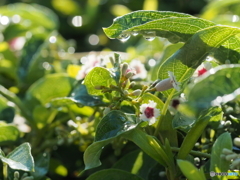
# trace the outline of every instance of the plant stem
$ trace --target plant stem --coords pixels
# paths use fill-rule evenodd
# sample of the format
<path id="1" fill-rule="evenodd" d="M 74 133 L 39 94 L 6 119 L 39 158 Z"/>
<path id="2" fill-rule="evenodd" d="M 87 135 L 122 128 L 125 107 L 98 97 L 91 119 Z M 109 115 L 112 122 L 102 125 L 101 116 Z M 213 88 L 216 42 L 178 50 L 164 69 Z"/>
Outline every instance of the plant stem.
<path id="1" fill-rule="evenodd" d="M 164 104 L 163 108 L 161 112 L 161 115 L 157 123 L 156 130 L 155 128 L 154 136 L 158 136 L 157 135 L 159 131 L 163 120 L 167 112 L 169 104 L 171 100 L 173 95 L 174 95 L 175 90 L 173 89 L 169 96 L 168 97 L 165 103 Z"/>
<path id="2" fill-rule="evenodd" d="M 8 166 L 4 161 L 3 163 L 3 174 L 4 180 L 8 180 Z"/>
<path id="3" fill-rule="evenodd" d="M 191 154 L 194 156 L 201 157 L 209 158 L 212 156 L 210 154 L 204 153 L 197 151 L 191 150 L 190 153 Z M 171 147 L 171 150 L 175 152 L 179 152 L 180 150 L 180 148 L 175 147 Z"/>

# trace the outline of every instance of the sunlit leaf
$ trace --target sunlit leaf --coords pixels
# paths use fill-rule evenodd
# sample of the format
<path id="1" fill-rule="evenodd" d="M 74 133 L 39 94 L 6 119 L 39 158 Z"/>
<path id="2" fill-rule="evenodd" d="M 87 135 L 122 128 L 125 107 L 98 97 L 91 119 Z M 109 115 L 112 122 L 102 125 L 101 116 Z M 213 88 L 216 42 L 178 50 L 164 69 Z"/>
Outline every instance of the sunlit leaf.
<path id="1" fill-rule="evenodd" d="M 96 86 L 102 86 L 109 87 L 111 84 L 114 85 L 116 84 L 112 77 L 112 75 L 107 69 L 100 67 L 95 67 L 88 73 L 84 80 L 84 84 L 86 87 L 89 94 L 94 95 L 102 95 L 103 93 L 102 94 L 101 90 L 96 89 Z"/>
<path id="2" fill-rule="evenodd" d="M 227 172 L 229 168 L 230 162 L 223 158 L 220 158 L 221 154 L 222 154 L 222 150 L 225 148 L 231 150 L 232 148 L 232 139 L 230 133 L 226 132 L 222 134 L 217 138 L 217 139 L 213 145 L 212 151 L 211 154 L 211 160 L 210 171 L 212 171 L 218 173 L 223 172 Z M 216 176 L 212 177 L 213 180 L 217 180 L 219 179 L 225 180 L 229 179 L 225 176 L 226 177 L 220 176 Z"/>
<path id="3" fill-rule="evenodd" d="M 24 143 L 22 144 L 16 148 L 10 153 L 5 157 L 1 155 L 0 154 L 0 159 L 4 162 L 8 164 L 10 168 L 18 170 L 29 171 L 34 171 L 34 162 L 33 158 L 31 154 L 31 148 L 29 144 L 30 143 Z"/>
<path id="4" fill-rule="evenodd" d="M 55 73 L 57 74 L 48 75 L 43 78 L 40 79 L 33 84 L 28 90 L 26 94 L 26 99 L 28 104 L 32 109 L 31 105 L 36 104 L 40 104 L 45 105 L 53 99 L 59 97 L 64 97 L 68 96 L 71 91 L 73 87 L 73 85 L 74 79 L 69 77 L 67 74 L 59 74 Z"/>
<path id="5" fill-rule="evenodd" d="M 218 106 L 229 101 L 233 100 L 240 94 L 239 89 L 240 80 L 239 77 L 240 69 L 240 65 L 221 65 L 212 70 L 203 76 L 196 79 L 195 83 L 190 85 L 188 88 L 186 96 L 188 100 L 187 104 L 180 105 L 180 109 L 189 115 L 193 116 L 197 114 L 204 109 L 208 108 L 212 106 Z"/>
<path id="6" fill-rule="evenodd" d="M 183 143 L 181 145 L 180 149 L 178 153 L 178 159 L 185 159 L 194 146 L 197 141 L 210 121 L 216 119 L 221 120 L 223 114 L 221 108 L 217 107 L 213 107 L 213 108 L 203 111 L 202 113 L 196 121 L 192 128 L 189 131 L 184 139 Z"/>
<path id="7" fill-rule="evenodd" d="M 93 168 L 101 165 L 101 163 L 99 159 L 104 146 L 111 142 L 112 140 L 120 135 L 125 133 L 129 131 L 137 126 L 132 120 L 133 120 L 131 115 L 131 118 L 130 118 L 120 111 L 114 110 L 115 111 L 111 111 L 105 116 L 103 118 L 98 125 L 96 132 L 95 141 L 95 142 L 88 147 L 85 152 L 84 155 L 85 170 Z"/>
<path id="8" fill-rule="evenodd" d="M 5 145 L 11 143 L 12 143 L 18 140 L 20 136 L 20 132 L 16 126 L 8 124 L 2 123 L 0 125 L 0 145 Z"/>
<path id="9" fill-rule="evenodd" d="M 206 179 L 203 173 L 200 171 L 192 164 L 188 161 L 181 160 L 177 160 L 177 163 L 181 170 L 188 180 L 197 180 L 195 179 L 202 180 L 206 180 Z"/>
<path id="10" fill-rule="evenodd" d="M 139 176 L 145 179 L 148 177 L 148 173 L 153 166 L 156 165 L 156 161 L 151 158 L 140 150 L 136 150 L 136 151 L 131 152 L 126 155 L 114 164 L 112 168 L 119 169 L 130 172 Z"/>

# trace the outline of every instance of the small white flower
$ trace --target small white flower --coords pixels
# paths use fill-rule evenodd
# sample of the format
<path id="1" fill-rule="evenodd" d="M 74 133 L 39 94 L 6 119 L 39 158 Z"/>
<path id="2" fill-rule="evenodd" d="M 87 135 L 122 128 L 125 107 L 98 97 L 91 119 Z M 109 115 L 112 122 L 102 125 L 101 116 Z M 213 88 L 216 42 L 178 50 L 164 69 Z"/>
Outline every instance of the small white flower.
<path id="1" fill-rule="evenodd" d="M 196 70 L 193 75 L 193 77 L 198 77 L 204 74 L 212 68 L 212 64 L 208 61 L 206 61 L 202 63 Z"/>
<path id="2" fill-rule="evenodd" d="M 170 81 L 173 87 L 178 91 L 180 91 L 180 84 L 181 83 L 177 82 L 176 78 L 173 73 L 174 72 L 168 71 L 168 74 L 170 78 Z"/>
<path id="3" fill-rule="evenodd" d="M 151 125 L 155 123 L 157 118 L 160 116 L 160 110 L 156 108 L 156 104 L 157 105 L 154 101 L 151 100 L 150 99 L 148 104 L 142 104 L 140 107 L 140 111 L 141 113 L 140 118 L 142 121 L 146 121 L 150 123 L 148 124 Z"/>
<path id="4" fill-rule="evenodd" d="M 88 55 L 81 58 L 81 63 L 83 64 L 76 77 L 77 80 L 81 80 L 81 79 L 85 78 L 85 77 L 87 74 L 88 73 L 95 67 L 101 67 L 105 65 L 110 61 L 108 60 L 103 56 L 99 55 L 98 55 L 93 52 L 89 53 Z"/>
<path id="5" fill-rule="evenodd" d="M 142 62 L 138 60 L 135 59 L 131 61 L 129 65 L 130 68 L 129 71 L 134 73 L 134 75 L 130 78 L 133 79 L 145 79 L 147 76 L 147 72 Z"/>

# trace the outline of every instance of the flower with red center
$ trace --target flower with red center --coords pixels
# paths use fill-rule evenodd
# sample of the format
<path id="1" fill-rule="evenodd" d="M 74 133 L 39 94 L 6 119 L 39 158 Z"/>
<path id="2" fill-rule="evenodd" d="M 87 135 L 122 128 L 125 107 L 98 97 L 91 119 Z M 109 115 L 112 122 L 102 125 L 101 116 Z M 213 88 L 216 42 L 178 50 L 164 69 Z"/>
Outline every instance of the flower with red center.
<path id="1" fill-rule="evenodd" d="M 142 104 L 140 107 L 140 111 L 141 113 L 140 118 L 142 121 L 146 121 L 150 123 L 148 124 L 151 125 L 155 123 L 157 118 L 160 116 L 160 110 L 156 108 L 156 104 L 157 105 L 154 101 L 151 100 L 150 99 L 148 104 Z"/>
<path id="2" fill-rule="evenodd" d="M 207 72 L 207 69 L 203 68 L 199 70 L 198 71 L 198 76 L 200 76 Z"/>

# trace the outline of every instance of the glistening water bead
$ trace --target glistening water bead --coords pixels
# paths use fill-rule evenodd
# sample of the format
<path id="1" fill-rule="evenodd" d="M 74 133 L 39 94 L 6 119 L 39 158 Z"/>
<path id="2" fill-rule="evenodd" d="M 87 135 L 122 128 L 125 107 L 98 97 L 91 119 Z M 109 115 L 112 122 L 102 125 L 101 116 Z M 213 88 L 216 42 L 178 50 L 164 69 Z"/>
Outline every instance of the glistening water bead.
<path id="1" fill-rule="evenodd" d="M 139 33 L 137 31 L 133 31 L 132 34 L 133 36 L 137 36 Z"/>
<path id="2" fill-rule="evenodd" d="M 153 41 L 156 37 L 156 32 L 154 31 L 146 31 L 143 33 L 143 37 L 147 40 L 149 41 Z"/>
<path id="3" fill-rule="evenodd" d="M 124 34 L 120 34 L 117 39 L 118 39 L 123 42 L 125 42 L 129 39 L 131 35 L 126 33 Z"/>

